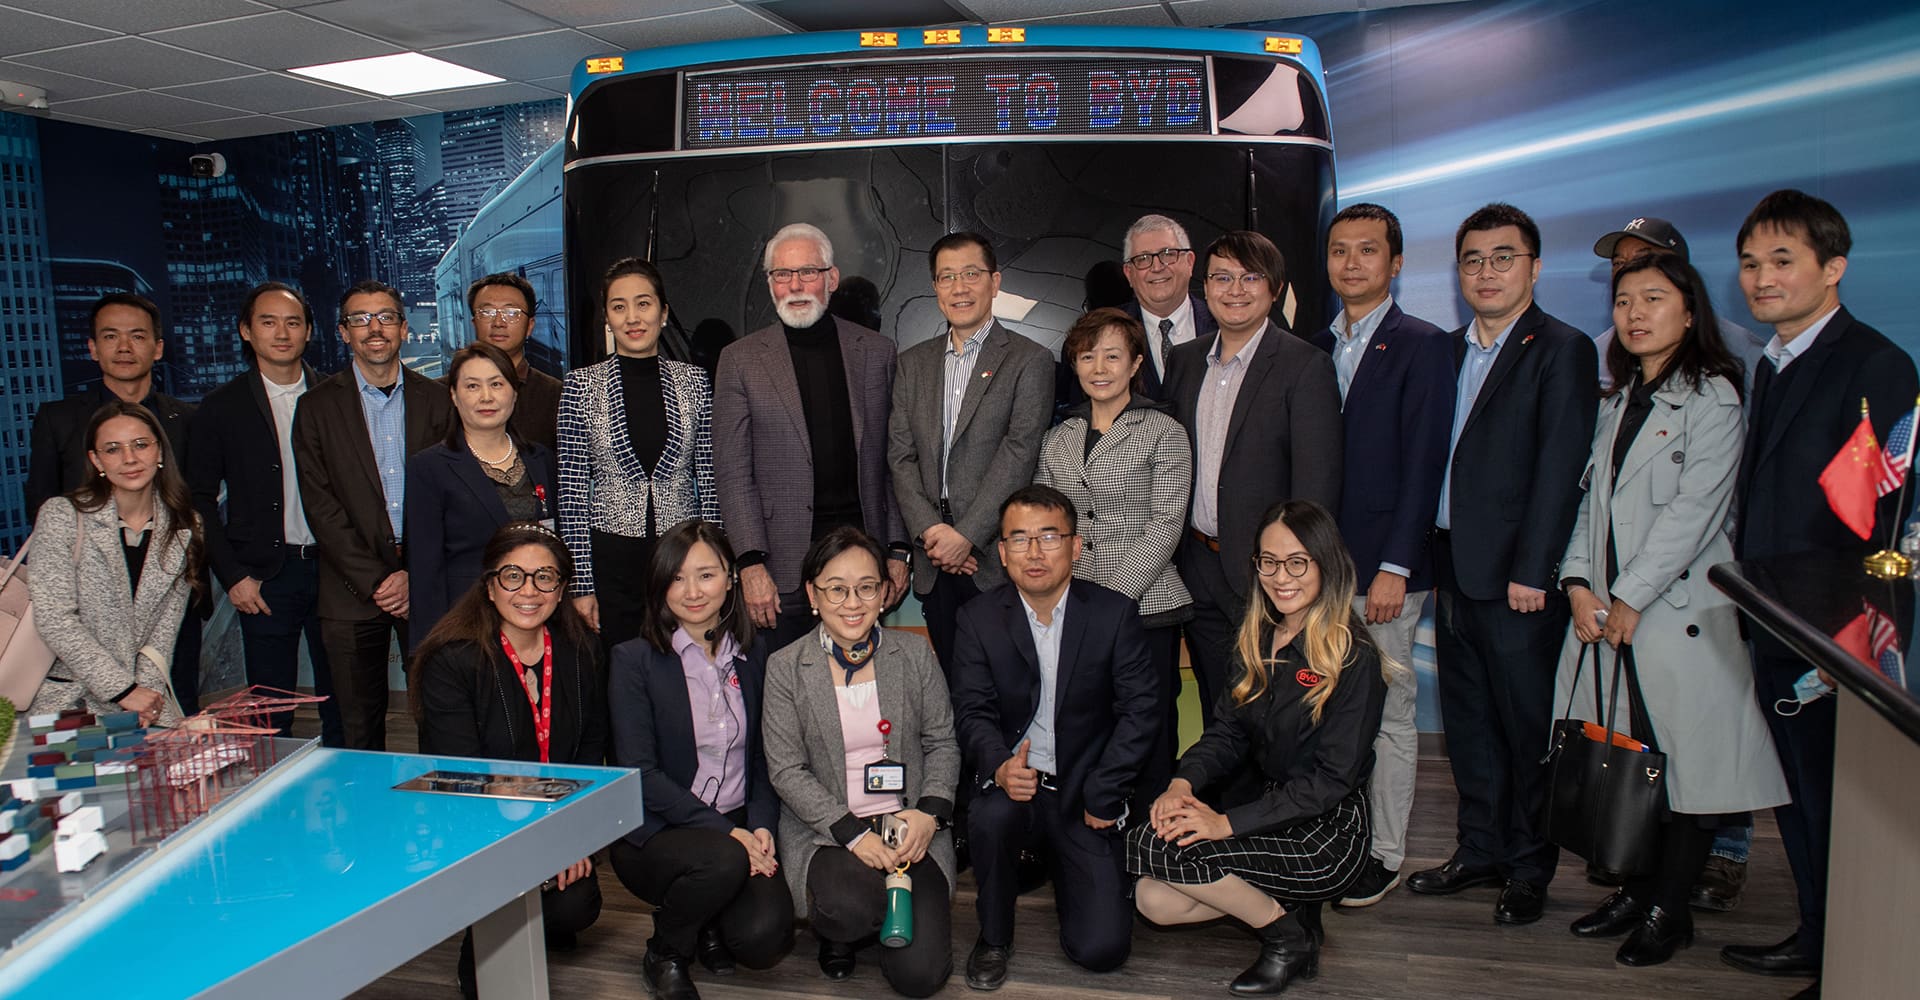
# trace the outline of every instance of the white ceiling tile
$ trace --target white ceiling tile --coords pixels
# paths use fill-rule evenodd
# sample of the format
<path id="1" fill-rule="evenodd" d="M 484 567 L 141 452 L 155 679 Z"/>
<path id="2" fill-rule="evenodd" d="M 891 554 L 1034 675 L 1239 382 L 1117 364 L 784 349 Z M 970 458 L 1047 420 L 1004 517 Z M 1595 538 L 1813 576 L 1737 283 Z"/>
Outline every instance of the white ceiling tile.
<path id="1" fill-rule="evenodd" d="M 589 30 L 591 34 L 608 42 L 622 51 L 714 40 L 786 34 L 778 25 L 742 7 L 733 6 L 683 14 L 595 26 Z"/>
<path id="2" fill-rule="evenodd" d="M 432 49 L 429 54 L 453 63 L 509 79 L 525 80 L 568 73 L 582 60 L 590 56 L 609 54 L 620 51 L 608 43 L 577 31 L 557 30 L 522 37 Z"/>
<path id="3" fill-rule="evenodd" d="M 545 18 L 496 0 L 338 0 L 301 9 L 301 13 L 416 49 L 526 34 L 554 28 L 554 24 Z"/>
<path id="4" fill-rule="evenodd" d="M 436 93 L 407 95 L 408 102 L 444 111 L 460 110 L 477 107 L 551 100 L 567 96 L 564 88 L 557 91 L 516 82 L 503 83 Z"/>
<path id="5" fill-rule="evenodd" d="M 159 92 L 262 114 L 301 110 L 308 108 L 333 106 L 367 99 L 368 95 L 280 74 L 262 74 L 228 80 L 166 88 Z"/>
<path id="6" fill-rule="evenodd" d="M 234 109 L 149 91 L 135 91 L 122 94 L 63 103 L 62 112 L 86 117 L 127 122 L 129 127 L 173 127 L 199 122 L 230 118 L 236 114 Z"/>
<path id="7" fill-rule="evenodd" d="M 222 140 L 261 135 L 300 131 L 313 127 L 301 121 L 270 115 L 251 115 L 242 117 L 181 126 L 183 131 L 193 133 L 207 140 Z"/>
<path id="8" fill-rule="evenodd" d="M 263 12 L 261 6 L 248 0 L 6 0 L 6 6 L 30 10 L 121 33 L 132 34 L 213 21 Z"/>
<path id="9" fill-rule="evenodd" d="M 642 6 L 628 0 L 508 0 L 516 6 L 568 25 L 577 26 L 619 22 L 632 19 L 637 12 L 651 16 L 661 16 L 729 6 L 729 0 L 649 0 Z"/>
<path id="10" fill-rule="evenodd" d="M 245 62 L 264 69 L 281 69 L 392 54 L 404 48 L 290 12 L 276 11 L 238 19 L 153 33 L 150 38 L 197 52 Z"/>
<path id="11" fill-rule="evenodd" d="M 0 58 L 0 78 L 43 88 L 48 92 L 49 100 L 56 104 L 61 101 L 103 96 L 128 90 L 129 86 L 59 72 Z"/>
<path id="12" fill-rule="evenodd" d="M 0 33 L 0 57 L 69 45 L 112 37 L 112 32 L 22 10 L 14 10 L 0 6 L 0 22 L 5 23 L 5 31 Z"/>
<path id="13" fill-rule="evenodd" d="M 325 126 L 352 124 L 388 119 L 412 117 L 433 112 L 435 110 L 420 105 L 390 100 L 378 100 L 327 108 L 311 109 L 290 113 L 291 117 L 303 122 Z"/>
<path id="14" fill-rule="evenodd" d="M 163 87 L 240 76 L 256 72 L 255 68 L 177 49 L 135 36 L 122 37 L 55 50 L 15 56 L 14 61 L 70 74 L 133 87 Z"/>

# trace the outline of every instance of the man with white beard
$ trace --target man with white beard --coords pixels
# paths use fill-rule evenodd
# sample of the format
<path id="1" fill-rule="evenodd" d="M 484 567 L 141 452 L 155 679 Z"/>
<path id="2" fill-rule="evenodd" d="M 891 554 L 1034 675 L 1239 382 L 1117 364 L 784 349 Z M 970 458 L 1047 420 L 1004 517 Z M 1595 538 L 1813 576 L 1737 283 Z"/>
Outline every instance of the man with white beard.
<path id="1" fill-rule="evenodd" d="M 811 542 L 840 525 L 855 525 L 890 547 L 888 607 L 905 593 L 910 546 L 893 496 L 887 459 L 888 416 L 896 358 L 892 342 L 873 331 L 827 314 L 827 304 L 840 279 L 829 238 L 815 226 L 798 222 L 779 229 L 767 243 L 763 262 L 778 321 L 727 346 L 721 353 L 715 375 L 713 429 L 716 486 L 728 535 L 733 545 L 750 619 L 776 650 L 803 636 L 813 624 L 799 566 Z"/>

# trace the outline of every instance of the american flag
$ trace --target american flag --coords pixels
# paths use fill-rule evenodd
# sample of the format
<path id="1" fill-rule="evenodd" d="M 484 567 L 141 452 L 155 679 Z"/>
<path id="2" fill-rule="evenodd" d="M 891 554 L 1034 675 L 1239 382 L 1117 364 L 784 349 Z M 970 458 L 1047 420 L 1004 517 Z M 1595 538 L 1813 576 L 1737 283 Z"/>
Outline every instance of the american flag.
<path id="1" fill-rule="evenodd" d="M 1876 489 L 1879 496 L 1885 496 L 1899 489 L 1904 481 L 1912 461 L 1915 412 L 1909 412 L 1892 428 L 1881 451 Z"/>
<path id="2" fill-rule="evenodd" d="M 1900 636 L 1894 622 L 1870 602 L 1863 600 L 1864 612 L 1867 621 L 1869 649 L 1872 663 L 1881 673 L 1897 684 L 1904 686 L 1904 659 L 1900 649 Z"/>

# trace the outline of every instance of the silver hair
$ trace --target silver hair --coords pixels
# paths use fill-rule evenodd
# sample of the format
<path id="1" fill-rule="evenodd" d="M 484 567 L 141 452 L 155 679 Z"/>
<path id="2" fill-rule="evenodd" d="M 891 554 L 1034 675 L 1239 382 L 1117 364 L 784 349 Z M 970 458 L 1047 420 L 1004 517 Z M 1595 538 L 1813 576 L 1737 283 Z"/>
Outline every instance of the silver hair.
<path id="1" fill-rule="evenodd" d="M 793 223 L 782 227 L 767 242 L 763 255 L 763 269 L 771 270 L 773 266 L 773 256 L 776 248 L 782 243 L 796 239 L 806 239 L 812 241 L 820 251 L 823 266 L 830 267 L 834 265 L 833 245 L 827 234 L 817 227 L 806 223 Z"/>
<path id="2" fill-rule="evenodd" d="M 1139 218 L 1129 227 L 1124 236 L 1122 259 L 1133 256 L 1133 243 L 1136 238 L 1155 231 L 1169 231 L 1173 233 L 1179 245 L 1191 247 L 1191 240 L 1186 230 L 1178 222 L 1167 216 L 1156 214 L 1149 214 Z"/>

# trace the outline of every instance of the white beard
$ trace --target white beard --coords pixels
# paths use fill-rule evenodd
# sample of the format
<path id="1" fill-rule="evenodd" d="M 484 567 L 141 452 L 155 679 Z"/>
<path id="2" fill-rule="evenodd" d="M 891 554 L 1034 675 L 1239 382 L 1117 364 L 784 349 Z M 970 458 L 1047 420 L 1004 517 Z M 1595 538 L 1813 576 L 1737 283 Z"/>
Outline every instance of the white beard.
<path id="1" fill-rule="evenodd" d="M 827 311 L 826 302 L 816 298 L 806 305 L 776 301 L 775 306 L 777 315 L 783 323 L 796 329 L 803 329 L 812 326 L 823 318 Z"/>

